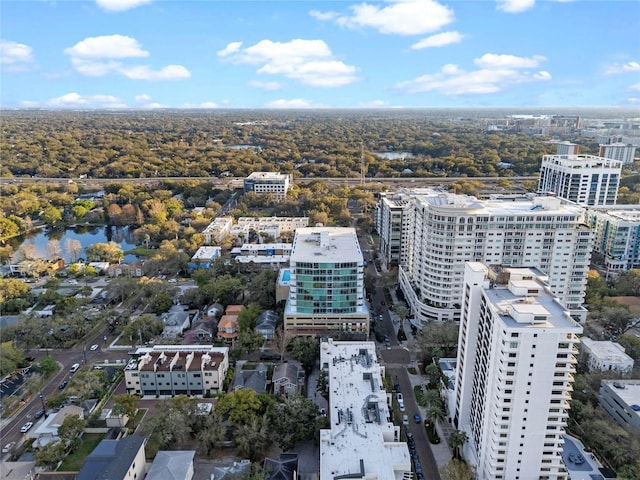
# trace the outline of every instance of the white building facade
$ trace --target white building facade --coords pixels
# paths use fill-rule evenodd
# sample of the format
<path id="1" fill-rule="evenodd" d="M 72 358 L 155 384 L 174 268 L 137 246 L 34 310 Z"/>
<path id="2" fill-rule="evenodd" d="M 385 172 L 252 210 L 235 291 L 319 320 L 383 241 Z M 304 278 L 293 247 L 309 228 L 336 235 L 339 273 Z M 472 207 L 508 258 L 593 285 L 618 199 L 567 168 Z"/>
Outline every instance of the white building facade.
<path id="1" fill-rule="evenodd" d="M 602 256 L 603 263 L 608 272 L 621 272 L 640 267 L 640 205 L 619 206 L 614 209 L 604 209 L 600 208 L 588 209 L 586 213 L 586 222 L 595 230 L 594 251 Z"/>
<path id="2" fill-rule="evenodd" d="M 628 373 L 633 369 L 634 361 L 630 356 L 625 353 L 625 349 L 619 343 L 608 341 L 596 341 L 584 336 L 582 339 L 582 350 L 589 358 L 588 363 L 589 371 L 599 370 L 602 371 L 616 371 L 622 373 Z"/>
<path id="3" fill-rule="evenodd" d="M 380 242 L 379 250 L 381 263 L 385 268 L 406 264 L 407 254 L 406 243 L 402 240 L 407 238 L 409 223 L 410 200 L 408 194 L 401 192 L 397 194 L 389 196 L 383 195 L 378 203 L 376 213 L 376 229 L 379 234 Z"/>
<path id="4" fill-rule="evenodd" d="M 365 300 L 364 283 L 364 263 L 355 229 L 338 227 L 309 227 L 296 230 L 290 258 L 289 292 L 284 315 L 285 331 L 294 335 L 323 335 L 333 332 L 346 332 L 358 334 L 366 338 L 369 332 L 369 310 Z"/>
<path id="5" fill-rule="evenodd" d="M 244 192 L 252 192 L 261 195 L 270 195 L 276 200 L 280 201 L 285 199 L 287 192 L 291 186 L 291 179 L 290 175 L 273 172 L 254 172 L 244 179 Z"/>
<path id="6" fill-rule="evenodd" d="M 460 320 L 464 266 L 466 262 L 480 261 L 492 265 L 536 267 L 547 275 L 550 288 L 572 312 L 578 318 L 586 318 L 583 306 L 586 283 L 591 254 L 593 231 L 584 224 L 584 208 L 553 197 L 535 197 L 531 199 L 510 201 L 496 200 L 479 200 L 474 197 L 433 191 L 412 196 L 409 214 L 409 227 L 406 239 L 407 261 L 399 267 L 399 284 L 416 322 Z"/>
<path id="7" fill-rule="evenodd" d="M 563 436 L 567 420 L 577 353 L 578 336 L 583 328 L 571 318 L 569 311 L 562 306 L 535 272 L 529 269 L 507 268 L 495 273 L 482 263 L 469 263 L 466 267 L 464 285 L 463 316 L 460 329 L 453 423 L 470 437 L 464 448 L 465 458 L 476 466 L 478 480 L 508 479 L 513 480 L 566 479 L 567 475 L 561 455 L 564 441 Z"/>
<path id="8" fill-rule="evenodd" d="M 413 478 L 411 460 L 407 444 L 400 440 L 400 427 L 393 424 L 390 394 L 384 390 L 385 368 L 377 362 L 375 342 L 345 342 L 328 339 L 320 343 L 320 367 L 326 372 L 329 386 L 329 429 L 320 430 L 320 480 L 334 480 L 340 478 L 356 478 L 372 480 L 409 480 Z"/>
<path id="9" fill-rule="evenodd" d="M 622 162 L 607 158 L 590 155 L 544 155 L 542 161 L 538 189 L 539 194 L 552 194 L 582 205 L 615 205 L 617 197 L 622 167 Z"/>
<path id="10" fill-rule="evenodd" d="M 599 156 L 614 159 L 620 161 L 624 164 L 629 164 L 633 163 L 635 159 L 636 145 L 629 143 L 615 142 L 617 143 L 604 144 L 600 144 L 599 149 Z"/>

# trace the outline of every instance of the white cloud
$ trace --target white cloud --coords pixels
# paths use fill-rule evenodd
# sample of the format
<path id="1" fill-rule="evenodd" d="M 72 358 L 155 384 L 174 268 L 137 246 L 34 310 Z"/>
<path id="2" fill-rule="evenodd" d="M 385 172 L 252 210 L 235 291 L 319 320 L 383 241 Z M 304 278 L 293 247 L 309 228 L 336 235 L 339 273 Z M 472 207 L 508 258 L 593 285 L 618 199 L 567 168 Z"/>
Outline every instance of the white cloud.
<path id="1" fill-rule="evenodd" d="M 72 47 L 65 49 L 64 52 L 73 58 L 92 59 L 117 58 L 144 57 L 149 56 L 149 52 L 143 50 L 137 40 L 130 37 L 116 34 L 107 36 L 89 37 L 77 43 Z"/>
<path id="2" fill-rule="evenodd" d="M 525 69 L 537 67 L 544 59 L 541 55 L 530 58 L 517 57 L 509 55 L 503 55 L 487 54 L 473 61 L 481 68 L 477 70 L 468 72 L 453 64 L 444 65 L 439 72 L 421 76 L 415 79 L 399 83 L 396 87 L 409 93 L 437 92 L 449 96 L 498 93 L 514 85 L 542 81 L 547 81 L 551 79 L 551 74 L 546 71 L 529 72 Z"/>
<path id="3" fill-rule="evenodd" d="M 29 69 L 34 60 L 33 59 L 33 49 L 27 45 L 8 40 L 0 39 L 0 63 L 5 70 L 13 72 L 23 71 Z"/>
<path id="4" fill-rule="evenodd" d="M 269 40 L 263 40 L 243 50 L 236 50 L 227 56 L 228 61 L 237 64 L 261 65 L 256 72 L 261 74 L 274 75 L 281 75 L 298 81 L 306 85 L 325 87 L 332 87 L 343 86 L 359 80 L 356 74 L 356 68 L 334 59 L 331 50 L 323 40 L 311 40 L 295 39 L 288 42 L 276 42 Z M 224 51 L 229 51 L 227 46 Z"/>
<path id="5" fill-rule="evenodd" d="M 392 0 L 384 6 L 363 3 L 349 7 L 352 15 L 338 15 L 333 12 L 324 12 L 312 11 L 311 15 L 320 20 L 335 20 L 339 25 L 354 29 L 363 28 L 372 28 L 383 34 L 410 35 L 418 35 L 436 31 L 454 21 L 454 14 L 452 10 L 434 0 Z"/>
<path id="6" fill-rule="evenodd" d="M 120 99 L 111 95 L 103 95 L 99 94 L 95 95 L 83 95 L 73 92 L 62 96 L 50 99 L 46 103 L 47 106 L 63 108 L 72 108 L 83 107 L 90 108 L 94 107 L 107 108 L 127 108 L 127 105 Z"/>
<path id="7" fill-rule="evenodd" d="M 640 91 L 640 83 L 636 83 L 628 87 L 628 90 L 635 90 Z"/>
<path id="8" fill-rule="evenodd" d="M 96 0 L 97 5 L 104 10 L 108 11 L 117 12 L 124 11 L 135 8 L 139 6 L 151 3 L 151 0 Z"/>
<path id="9" fill-rule="evenodd" d="M 474 60 L 474 63 L 478 66 L 482 68 L 537 68 L 542 62 L 547 61 L 545 57 L 538 55 L 529 58 L 510 55 L 486 54 L 481 57 Z"/>
<path id="10" fill-rule="evenodd" d="M 242 42 L 231 42 L 223 49 L 217 52 L 217 56 L 223 57 L 227 56 L 236 52 L 241 48 L 242 44 Z"/>
<path id="11" fill-rule="evenodd" d="M 189 78 L 192 74 L 182 65 L 169 65 L 158 70 L 152 68 L 146 65 L 127 65 L 121 60 L 133 58 L 143 58 L 149 56 L 149 52 L 144 50 L 136 39 L 127 36 L 117 35 L 112 35 L 87 38 L 64 50 L 65 53 L 71 56 L 71 62 L 76 71 L 87 76 L 103 76 L 109 74 L 121 74 L 128 78 L 136 80 L 172 80 Z"/>
<path id="12" fill-rule="evenodd" d="M 417 50 L 428 48 L 440 47 L 456 43 L 460 43 L 465 36 L 457 31 L 447 31 L 449 32 L 444 32 L 430 36 L 419 41 L 412 45 L 410 49 Z"/>
<path id="13" fill-rule="evenodd" d="M 199 103 L 198 108 L 208 109 L 213 108 L 218 108 L 218 105 L 214 102 L 204 102 L 200 104 Z"/>
<path id="14" fill-rule="evenodd" d="M 614 63 L 610 65 L 605 68 L 605 74 L 610 75 L 632 72 L 640 71 L 640 62 L 635 61 L 631 61 L 625 64 Z"/>
<path id="15" fill-rule="evenodd" d="M 278 82 L 276 82 L 250 81 L 246 83 L 250 86 L 261 89 L 267 91 L 274 91 L 279 90 L 284 86 Z"/>
<path id="16" fill-rule="evenodd" d="M 264 107 L 271 108 L 318 108 L 322 105 L 315 104 L 310 101 L 302 99 L 292 99 L 288 100 L 282 99 L 277 100 L 266 103 Z"/>
<path id="17" fill-rule="evenodd" d="M 497 9 L 503 11 L 507 13 L 520 13 L 527 10 L 533 8 L 535 4 L 535 0 L 497 0 Z"/>
<path id="18" fill-rule="evenodd" d="M 630 104 L 637 105 L 635 104 L 640 104 L 640 98 L 635 97 L 631 97 L 627 99 L 627 102 Z"/>
<path id="19" fill-rule="evenodd" d="M 169 65 L 159 70 L 154 70 L 144 64 L 139 66 L 127 67 L 118 68 L 118 72 L 131 79 L 138 80 L 150 80 L 154 81 L 159 80 L 173 80 L 190 78 L 191 74 L 186 68 L 180 65 Z"/>
<path id="20" fill-rule="evenodd" d="M 143 94 L 145 93 L 138 95 L 135 97 L 135 101 L 138 102 L 147 102 L 151 100 L 153 98 L 147 94 Z"/>
<path id="21" fill-rule="evenodd" d="M 310 10 L 309 15 L 321 21 L 332 20 L 339 16 L 340 15 L 336 12 L 328 11 L 330 12 L 321 12 L 317 10 Z"/>

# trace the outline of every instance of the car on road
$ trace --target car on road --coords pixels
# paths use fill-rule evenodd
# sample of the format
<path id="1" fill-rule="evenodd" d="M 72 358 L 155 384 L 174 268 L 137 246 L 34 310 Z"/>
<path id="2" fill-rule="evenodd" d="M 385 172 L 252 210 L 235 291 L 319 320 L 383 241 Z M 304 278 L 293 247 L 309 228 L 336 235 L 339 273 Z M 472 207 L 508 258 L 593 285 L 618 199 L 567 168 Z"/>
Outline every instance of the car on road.
<path id="1" fill-rule="evenodd" d="M 385 345 L 386 349 L 389 350 L 391 349 L 391 346 L 389 342 L 388 341 Z"/>
<path id="2" fill-rule="evenodd" d="M 21 433 L 25 433 L 29 431 L 33 425 L 33 422 L 27 422 L 21 427 L 20 431 Z"/>
<path id="3" fill-rule="evenodd" d="M 410 425 L 409 424 L 409 420 L 407 415 L 406 414 L 402 416 L 402 424 L 406 426 Z"/>
<path id="4" fill-rule="evenodd" d="M 2 453 L 8 453 L 12 450 L 16 443 L 17 442 L 11 442 L 7 444 L 2 448 Z"/>
<path id="5" fill-rule="evenodd" d="M 68 380 L 64 380 L 64 381 L 60 383 L 58 387 L 59 389 L 63 389 L 67 386 L 68 382 Z"/>
<path id="6" fill-rule="evenodd" d="M 93 344 L 92 346 L 91 344 L 90 350 L 93 351 L 97 350 L 99 347 L 99 345 L 97 344 Z"/>
<path id="7" fill-rule="evenodd" d="M 381 302 L 382 307 L 383 306 L 387 305 L 386 304 L 386 303 L 383 299 Z"/>
<path id="8" fill-rule="evenodd" d="M 34 416 L 35 419 L 39 419 L 40 418 L 45 414 L 45 410 L 43 409 L 37 410 Z"/>
<path id="9" fill-rule="evenodd" d="M 400 411 L 403 412 L 405 411 L 405 407 L 403 399 L 403 395 L 400 393 L 398 393 L 397 396 L 397 400 L 399 408 Z"/>
<path id="10" fill-rule="evenodd" d="M 419 424 L 420 422 L 421 424 L 421 417 L 418 413 L 414 413 L 414 416 L 413 416 L 415 423 Z"/>

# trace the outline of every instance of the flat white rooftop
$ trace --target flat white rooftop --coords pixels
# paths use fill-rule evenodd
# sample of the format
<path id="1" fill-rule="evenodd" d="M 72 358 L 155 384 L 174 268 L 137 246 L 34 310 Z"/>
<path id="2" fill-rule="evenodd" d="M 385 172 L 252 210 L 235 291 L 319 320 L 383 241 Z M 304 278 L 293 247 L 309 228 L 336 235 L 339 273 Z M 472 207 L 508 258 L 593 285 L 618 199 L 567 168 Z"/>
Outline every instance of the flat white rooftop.
<path id="1" fill-rule="evenodd" d="M 609 388 L 612 391 L 624 402 L 630 407 L 634 405 L 640 406 L 640 380 L 624 380 L 602 380 Z M 640 410 L 632 409 L 639 418 L 640 416 Z"/>
<path id="2" fill-rule="evenodd" d="M 609 341 L 596 341 L 587 337 L 583 337 L 581 340 L 582 344 L 590 350 L 592 355 L 594 355 L 599 359 L 620 362 L 633 362 L 633 359 L 625 353 L 624 349 L 620 344 Z"/>
<path id="3" fill-rule="evenodd" d="M 195 253 L 192 259 L 204 259 L 209 260 L 218 256 L 221 251 L 221 247 L 215 246 L 201 246 Z"/>
<path id="4" fill-rule="evenodd" d="M 328 263 L 352 262 L 363 263 L 363 257 L 357 237 L 355 229 L 344 227 L 305 227 L 296 230 L 291 257 L 291 262 Z"/>
<path id="5" fill-rule="evenodd" d="M 283 174 L 276 172 L 252 172 L 246 179 L 261 180 L 284 180 L 289 178 L 288 174 Z"/>
<path id="6" fill-rule="evenodd" d="M 397 480 L 410 475 L 411 469 L 411 461 L 407 444 L 399 441 L 399 428 L 392 423 L 387 401 L 387 394 L 382 385 L 384 370 L 376 361 L 375 343 L 371 342 L 335 342 L 330 339 L 321 343 L 320 356 L 321 365 L 328 369 L 330 393 L 330 411 L 328 412 L 331 428 L 320 431 L 320 480 L 332 480 L 339 476 L 353 474 L 362 474 L 362 478 L 368 478 L 384 480 Z"/>

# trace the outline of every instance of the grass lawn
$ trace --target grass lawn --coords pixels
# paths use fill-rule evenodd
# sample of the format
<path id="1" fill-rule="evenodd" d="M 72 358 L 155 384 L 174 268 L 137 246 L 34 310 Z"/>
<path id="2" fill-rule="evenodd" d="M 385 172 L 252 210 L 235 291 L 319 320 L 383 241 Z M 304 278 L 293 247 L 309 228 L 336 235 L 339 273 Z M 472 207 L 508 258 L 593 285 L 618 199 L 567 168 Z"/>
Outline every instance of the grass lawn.
<path id="1" fill-rule="evenodd" d="M 609 297 L 614 300 L 619 301 L 618 302 L 628 306 L 631 313 L 635 315 L 640 314 L 640 298 L 633 296 L 616 296 L 614 297 Z"/>
<path id="2" fill-rule="evenodd" d="M 79 471 L 85 459 L 105 436 L 103 434 L 85 433 L 82 437 L 80 445 L 76 451 L 66 457 L 57 471 Z"/>

